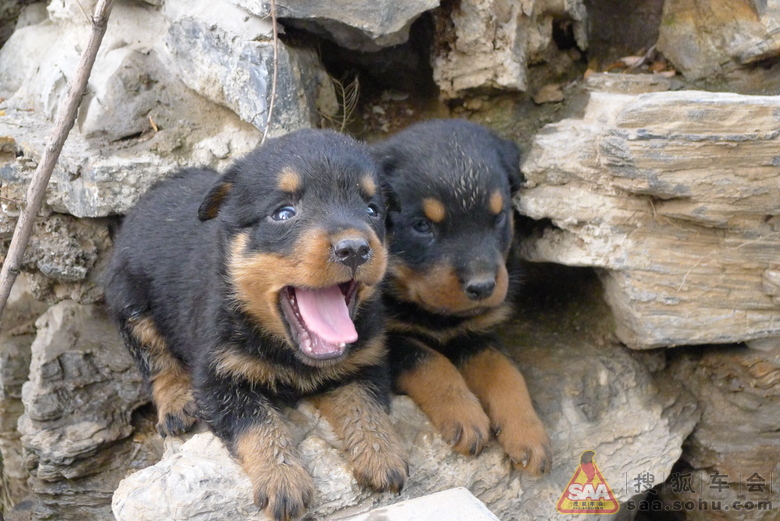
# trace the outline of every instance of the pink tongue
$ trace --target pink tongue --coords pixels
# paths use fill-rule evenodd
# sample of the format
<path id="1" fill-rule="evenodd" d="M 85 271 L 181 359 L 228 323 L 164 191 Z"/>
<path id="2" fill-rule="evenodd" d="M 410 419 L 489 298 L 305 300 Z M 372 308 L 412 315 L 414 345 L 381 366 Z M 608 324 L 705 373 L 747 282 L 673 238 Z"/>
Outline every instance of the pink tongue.
<path id="1" fill-rule="evenodd" d="M 359 336 L 350 317 L 345 298 L 338 285 L 326 288 L 318 289 L 295 288 L 295 294 L 299 310 L 307 329 L 327 343 L 339 345 L 355 342 Z"/>

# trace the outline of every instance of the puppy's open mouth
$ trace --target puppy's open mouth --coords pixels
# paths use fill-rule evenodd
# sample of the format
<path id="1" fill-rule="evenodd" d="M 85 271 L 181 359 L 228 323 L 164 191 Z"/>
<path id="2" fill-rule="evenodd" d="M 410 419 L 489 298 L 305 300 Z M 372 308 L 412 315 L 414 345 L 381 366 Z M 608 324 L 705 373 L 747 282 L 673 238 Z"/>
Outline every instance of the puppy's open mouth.
<path id="1" fill-rule="evenodd" d="M 304 356 L 317 360 L 326 360 L 339 357 L 345 352 L 347 345 L 356 341 L 358 337 L 353 320 L 356 306 L 358 283 L 354 280 L 323 288 L 310 288 L 287 286 L 280 291 L 281 306 L 294 340 L 298 345 L 300 351 Z"/>

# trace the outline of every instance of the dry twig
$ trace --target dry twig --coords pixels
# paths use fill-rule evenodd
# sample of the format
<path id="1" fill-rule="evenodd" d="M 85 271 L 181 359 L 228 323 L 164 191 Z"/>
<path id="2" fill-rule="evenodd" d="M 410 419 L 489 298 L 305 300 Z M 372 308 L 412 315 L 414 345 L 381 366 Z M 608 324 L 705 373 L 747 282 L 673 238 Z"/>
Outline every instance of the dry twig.
<path id="1" fill-rule="evenodd" d="M 278 33 L 275 0 L 270 0 L 270 12 L 273 35 L 273 60 L 272 83 L 265 127 L 263 131 L 263 135 L 261 141 L 261 145 L 265 142 L 270 128 L 276 94 L 278 69 Z"/>
<path id="2" fill-rule="evenodd" d="M 0 315 L 1 317 L 15 279 L 21 268 L 23 255 L 30 237 L 36 216 L 42 205 L 47 185 L 68 135 L 72 127 L 102 40 L 107 28 L 108 20 L 112 5 L 112 0 L 99 0 L 91 21 L 92 30 L 88 44 L 81 57 L 64 103 L 58 113 L 51 133 L 39 164 L 31 180 L 27 193 L 26 206 L 21 213 L 17 222 L 12 240 L 0 273 Z"/>

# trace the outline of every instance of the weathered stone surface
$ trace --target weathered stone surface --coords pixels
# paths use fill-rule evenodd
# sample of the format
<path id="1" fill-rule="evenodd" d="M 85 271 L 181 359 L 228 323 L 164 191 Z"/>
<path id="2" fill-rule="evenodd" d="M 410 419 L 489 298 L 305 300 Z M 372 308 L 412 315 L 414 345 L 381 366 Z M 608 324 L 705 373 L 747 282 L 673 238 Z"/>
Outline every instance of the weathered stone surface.
<path id="1" fill-rule="evenodd" d="M 529 86 L 528 68 L 535 63 L 554 60 L 549 54 L 563 54 L 557 52 L 553 40 L 553 23 L 567 20 L 571 25 L 571 30 L 579 48 L 584 51 L 587 47 L 587 38 L 585 30 L 587 15 L 583 1 L 577 0 L 558 2 L 550 0 L 525 0 L 521 2 L 509 2 L 505 0 L 464 0 L 458 3 L 452 3 L 438 13 L 436 40 L 432 60 L 435 80 L 444 98 L 456 98 L 471 90 L 478 89 L 496 89 L 514 91 L 525 91 Z"/>
<path id="2" fill-rule="evenodd" d="M 345 48 L 367 52 L 371 52 L 386 47 L 401 44 L 407 41 L 411 24 L 423 13 L 438 6 L 440 0 L 406 0 L 367 2 L 356 0 L 341 1 L 331 0 L 312 2 L 305 0 L 280 0 L 276 3 L 277 15 L 285 25 L 300 27 L 329 38 Z M 262 18 L 270 14 L 269 3 L 251 0 L 235 0 L 238 5 Z"/>
<path id="3" fill-rule="evenodd" d="M 686 443 L 686 449 L 683 458 L 687 465 L 683 471 L 691 476 L 691 490 L 684 491 L 664 484 L 662 497 L 668 501 L 719 502 L 723 508 L 716 512 L 699 508 L 688 513 L 687 520 L 743 521 L 767 521 L 776 519 L 778 514 L 770 509 L 757 507 L 758 501 L 772 501 L 777 499 L 777 477 L 780 472 L 780 434 L 777 429 L 777 419 L 780 415 L 780 345 L 771 351 L 766 352 L 732 346 L 720 348 L 704 348 L 676 353 L 669 365 L 669 374 L 695 396 L 702 411 L 701 420 Z M 756 506 L 752 509 L 734 510 L 731 506 L 735 500 L 745 505 L 749 500 Z"/>
<path id="4" fill-rule="evenodd" d="M 51 303 L 68 298 L 84 303 L 96 302 L 103 297 L 98 276 L 110 250 L 109 223 L 107 219 L 77 219 L 69 215 L 50 213 L 37 218 L 33 228 L 33 233 L 24 254 L 22 268 L 30 274 L 28 283 L 35 298 L 47 301 Z M 3 205 L 5 211 L 0 214 L 0 234 L 10 237 L 15 227 L 18 210 L 16 205 L 7 202 Z M 4 259 L 8 243 L 2 243 L 0 247 L 0 259 Z"/>
<path id="5" fill-rule="evenodd" d="M 109 512 L 110 495 L 115 485 L 128 469 L 143 467 L 155 461 L 154 453 L 138 439 L 129 438 L 133 432 L 133 412 L 149 399 L 141 384 L 141 378 L 114 327 L 100 306 L 63 301 L 50 308 L 36 321 L 37 335 L 33 343 L 29 380 L 22 387 L 24 413 L 19 420 L 19 429 L 28 467 L 31 471 L 30 487 L 41 498 L 41 509 L 34 518 L 43 519 L 51 515 L 59 519 L 106 519 Z M 138 436 L 144 435 L 139 427 Z"/>
<path id="6" fill-rule="evenodd" d="M 739 67 L 780 55 L 780 2 L 773 0 L 762 1 L 754 0 L 667 0 L 664 4 L 663 14 L 659 31 L 658 48 L 688 80 L 720 77 L 731 72 Z"/>
<path id="7" fill-rule="evenodd" d="M 537 135 L 522 168 L 528 182 L 515 202 L 520 212 L 535 219 L 550 219 L 552 226 L 540 227 L 523 243 L 522 252 L 526 259 L 601 268 L 606 297 L 616 316 L 618 337 L 629 346 L 637 348 L 710 343 L 729 343 L 780 335 L 780 314 L 772 281 L 778 268 L 780 196 L 778 159 L 780 99 L 687 91 L 654 93 L 632 96 L 593 92 L 582 119 L 569 119 L 547 127 Z"/>
<path id="8" fill-rule="evenodd" d="M 216 104 L 230 108 L 243 120 L 263 131 L 267 121 L 274 63 L 270 21 L 266 19 L 250 15 L 245 11 L 226 2 L 219 3 L 205 2 L 209 7 L 191 9 L 187 6 L 186 14 L 175 20 L 169 28 L 165 44 L 179 76 L 188 87 Z M 318 65 L 318 59 L 314 50 L 290 48 L 280 43 L 278 49 L 277 97 L 272 119 L 273 135 L 300 128 L 310 127 L 317 119 L 317 109 L 334 112 L 337 108 L 333 88 L 325 72 Z"/>
<path id="9" fill-rule="evenodd" d="M 512 471 L 498 444 L 492 442 L 478 459 L 457 455 L 443 442 L 426 418 L 406 396 L 394 399 L 392 418 L 410 454 L 410 477 L 400 496 L 374 494 L 359 488 L 329 428 L 309 404 L 290 413 L 301 441 L 299 448 L 319 490 L 309 513 L 314 519 L 337 519 L 385 505 L 458 486 L 467 488 L 501 519 L 529 521 L 533 519 L 568 520 L 568 516 L 556 513 L 555 505 L 585 450 L 596 450 L 598 465 L 619 499 L 625 500 L 635 492 L 626 488 L 627 478 L 648 470 L 659 475 L 668 473 L 681 454 L 682 443 L 693 427 L 699 413 L 689 395 L 675 386 L 659 387 L 646 367 L 633 358 L 628 350 L 608 340 L 610 321 L 606 305 L 594 298 L 574 305 L 565 299 L 554 304 L 558 313 L 538 303 L 548 297 L 528 298 L 529 308 L 520 305 L 520 318 L 500 331 L 510 350 L 523 369 L 542 418 L 551 433 L 555 463 L 550 475 L 536 481 Z M 208 432 L 200 432 L 183 443 L 171 444 L 161 462 L 126 478 L 119 486 L 113 500 L 113 511 L 118 521 L 232 518 L 265 519 L 251 503 L 251 484 L 218 439 Z M 597 280 L 586 278 L 587 291 L 598 294 Z"/>
<path id="10" fill-rule="evenodd" d="M 56 211 L 82 217 L 98 217 L 125 212 L 152 182 L 183 166 L 225 166 L 231 157 L 248 152 L 259 142 L 266 120 L 273 65 L 270 23 L 235 6 L 230 0 L 190 2 L 171 0 L 161 9 L 140 2 L 116 2 L 74 130 L 70 134 L 47 192 L 47 203 Z M 49 3 L 48 19 L 19 29 L 0 51 L 0 98 L 7 98 L 0 103 L 0 134 L 9 153 L 0 164 L 3 197 L 22 199 L 26 184 L 42 152 L 53 119 L 88 36 L 87 21 L 80 9 L 90 7 L 83 2 L 63 1 Z M 289 47 L 279 42 L 278 80 L 271 134 L 312 126 L 322 114 L 336 112 L 334 90 L 314 51 Z"/>
<path id="11" fill-rule="evenodd" d="M 16 502 L 28 493 L 27 480 L 29 473 L 23 457 L 22 445 L 17 427 L 17 421 L 24 411 L 21 397 L 22 385 L 28 378 L 31 355 L 30 347 L 34 339 L 34 320 L 46 311 L 47 305 L 35 299 L 30 290 L 30 284 L 27 276 L 21 273 L 17 278 L 5 308 L 0 326 L 0 453 L 2 460 L 3 485 L 6 487 L 5 496 Z"/>

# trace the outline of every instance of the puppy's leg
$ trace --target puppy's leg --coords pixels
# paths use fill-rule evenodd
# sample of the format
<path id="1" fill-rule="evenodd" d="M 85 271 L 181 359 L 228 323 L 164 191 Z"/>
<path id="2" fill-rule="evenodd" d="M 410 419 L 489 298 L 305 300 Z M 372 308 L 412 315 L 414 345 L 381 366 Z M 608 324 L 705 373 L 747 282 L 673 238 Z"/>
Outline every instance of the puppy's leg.
<path id="1" fill-rule="evenodd" d="M 299 457 L 295 442 L 284 415 L 262 394 L 246 381 L 224 377 L 209 372 L 204 376 L 200 371 L 196 376 L 196 394 L 203 418 L 226 444 L 235 458 L 249 477 L 253 487 L 254 502 L 270 518 L 276 521 L 290 521 L 300 518 L 305 512 L 313 498 L 314 490 L 313 480 Z"/>
<path id="2" fill-rule="evenodd" d="M 131 338 L 127 339 L 131 352 L 151 384 L 152 396 L 158 412 L 157 429 L 163 437 L 182 434 L 191 428 L 196 421 L 197 407 L 193 395 L 190 374 L 179 359 L 172 354 L 149 316 L 128 319 L 127 324 Z"/>
<path id="3" fill-rule="evenodd" d="M 332 426 L 335 432 L 345 442 L 345 451 L 352 465 L 355 477 L 360 485 L 379 491 L 388 491 L 400 492 L 408 474 L 408 467 L 404 448 L 390 421 L 387 404 L 389 388 L 381 392 L 373 382 L 355 381 L 346 385 L 340 386 L 329 392 L 312 398 L 313 402 Z"/>
<path id="4" fill-rule="evenodd" d="M 409 395 L 426 414 L 441 434 L 444 440 L 452 445 L 455 450 L 465 455 L 477 455 L 482 451 L 489 438 L 490 423 L 478 400 L 470 390 L 455 366 L 443 355 L 419 341 L 399 335 L 392 335 L 389 340 L 391 365 L 394 374 L 394 384 L 399 392 Z"/>
<path id="5" fill-rule="evenodd" d="M 459 362 L 460 369 L 469 387 L 479 399 L 487 412 L 493 429 L 499 442 L 513 462 L 516 468 L 523 469 L 535 475 L 542 475 L 551 469 L 551 452 L 549 438 L 542 423 L 534 410 L 523 376 L 511 360 L 489 344 L 485 344 L 483 348 L 473 351 Z"/>

